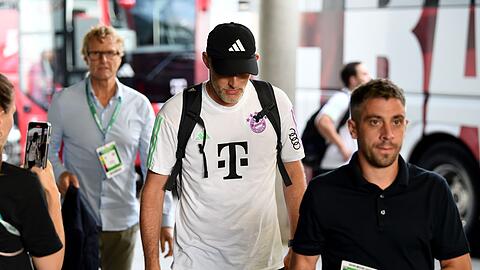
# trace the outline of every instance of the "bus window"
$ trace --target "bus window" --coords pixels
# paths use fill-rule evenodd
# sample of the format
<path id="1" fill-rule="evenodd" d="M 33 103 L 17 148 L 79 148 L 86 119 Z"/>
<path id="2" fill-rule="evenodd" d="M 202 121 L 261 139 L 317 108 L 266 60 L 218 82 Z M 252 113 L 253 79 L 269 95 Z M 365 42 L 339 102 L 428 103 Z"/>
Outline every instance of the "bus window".
<path id="1" fill-rule="evenodd" d="M 123 33 L 129 33 L 126 39 L 126 51 L 125 62 L 129 65 L 127 70 L 133 71 L 134 75 L 130 77 L 123 77 L 123 65 L 119 71 L 119 79 L 124 83 L 136 89 L 148 97 L 152 103 L 163 103 L 175 93 L 193 83 L 194 69 L 195 7 L 195 0 L 151 0 L 117 1 L 109 1 L 111 25 Z M 129 1 L 130 5 L 121 4 Z M 128 36 L 133 37 L 129 40 Z"/>
<path id="2" fill-rule="evenodd" d="M 129 28 L 133 29 L 137 34 L 137 46 L 162 45 L 167 46 L 173 49 L 177 48 L 180 50 L 192 49 L 194 42 L 194 32 L 195 4 L 194 0 L 137 0 L 135 5 L 131 10 L 131 16 L 132 20 L 129 21 Z"/>

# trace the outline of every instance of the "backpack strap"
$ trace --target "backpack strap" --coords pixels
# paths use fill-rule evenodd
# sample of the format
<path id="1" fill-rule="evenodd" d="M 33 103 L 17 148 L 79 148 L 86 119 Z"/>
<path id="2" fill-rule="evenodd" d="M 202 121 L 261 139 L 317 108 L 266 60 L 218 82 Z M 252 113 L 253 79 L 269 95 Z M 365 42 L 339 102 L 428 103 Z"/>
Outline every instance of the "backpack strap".
<path id="1" fill-rule="evenodd" d="M 251 80 L 256 90 L 262 109 L 258 114 L 254 116 L 256 123 L 266 115 L 273 127 L 276 133 L 277 137 L 277 143 L 276 147 L 277 153 L 277 165 L 285 185 L 288 186 L 292 184 L 291 180 L 287 172 L 284 164 L 281 158 L 282 145 L 281 140 L 281 133 L 280 118 L 278 109 L 275 97 L 273 88 L 271 84 L 267 82 L 258 80 Z"/>
<path id="2" fill-rule="evenodd" d="M 165 186 L 165 190 L 171 190 L 175 196 L 179 196 L 181 187 L 182 177 L 181 170 L 182 172 L 182 161 L 185 156 L 185 152 L 186 146 L 196 124 L 199 124 L 203 129 L 203 137 L 202 144 L 199 144 L 199 150 L 203 157 L 204 174 L 204 178 L 208 178 L 208 174 L 206 156 L 204 150 L 206 139 L 206 130 L 204 122 L 200 116 L 202 99 L 202 84 L 198 84 L 183 91 L 183 99 L 182 112 L 177 136 L 178 142 L 177 141 L 176 161 L 171 173 L 168 178 Z M 176 181 L 178 175 L 178 181 Z"/>
<path id="3" fill-rule="evenodd" d="M 337 133 L 339 132 L 340 128 L 344 126 L 347 122 L 350 117 L 350 112 L 348 107 L 344 115 L 343 116 L 343 117 L 339 123 L 337 129 Z"/>

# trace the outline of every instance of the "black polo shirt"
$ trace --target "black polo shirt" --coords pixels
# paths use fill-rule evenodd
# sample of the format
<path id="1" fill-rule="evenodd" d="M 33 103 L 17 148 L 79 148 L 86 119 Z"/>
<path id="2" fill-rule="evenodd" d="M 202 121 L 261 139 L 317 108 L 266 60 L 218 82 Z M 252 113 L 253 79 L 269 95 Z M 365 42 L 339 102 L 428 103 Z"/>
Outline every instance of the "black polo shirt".
<path id="1" fill-rule="evenodd" d="M 321 255 L 323 270 L 338 270 L 343 260 L 378 269 L 397 269 L 401 270 L 412 269 L 434 269 L 434 258 L 441 260 L 457 257 L 470 252 L 457 209 L 446 181 L 439 175 L 406 163 L 400 156 L 399 161 L 399 172 L 393 183 L 384 190 L 364 179 L 358 165 L 358 158 L 355 153 L 350 163 L 324 175 L 319 176 L 310 182 L 301 204 L 299 220 L 293 243 L 293 249 L 296 253 L 306 255 Z"/>

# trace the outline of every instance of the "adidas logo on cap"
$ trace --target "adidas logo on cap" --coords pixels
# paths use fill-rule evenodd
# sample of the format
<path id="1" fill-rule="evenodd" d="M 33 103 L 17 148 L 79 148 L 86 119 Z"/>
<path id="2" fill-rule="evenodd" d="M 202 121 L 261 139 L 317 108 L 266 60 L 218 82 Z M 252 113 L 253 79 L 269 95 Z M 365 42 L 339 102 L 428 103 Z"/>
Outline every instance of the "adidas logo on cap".
<path id="1" fill-rule="evenodd" d="M 242 44 L 240 40 L 241 39 L 238 39 L 230 46 L 229 51 L 245 51 L 245 49 Z"/>

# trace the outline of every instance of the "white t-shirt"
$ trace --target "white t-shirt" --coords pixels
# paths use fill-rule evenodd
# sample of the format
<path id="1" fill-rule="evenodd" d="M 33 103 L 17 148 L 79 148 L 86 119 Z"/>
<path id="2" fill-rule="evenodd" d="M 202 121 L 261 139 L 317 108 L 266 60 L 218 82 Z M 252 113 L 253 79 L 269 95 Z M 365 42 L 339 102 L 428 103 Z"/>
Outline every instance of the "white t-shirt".
<path id="1" fill-rule="evenodd" d="M 332 120 L 336 129 L 340 123 L 345 114 L 349 110 L 350 92 L 348 89 L 344 89 L 334 94 L 321 109 L 317 117 L 324 115 L 329 116 Z M 335 169 L 349 162 L 343 159 L 343 156 L 340 150 L 336 144 L 330 143 L 327 148 L 323 159 L 320 166 L 321 169 Z M 344 123 L 338 131 L 346 147 L 351 150 L 352 153 L 357 150 L 357 145 L 356 140 L 353 140 L 349 132 L 347 123 Z"/>
<path id="2" fill-rule="evenodd" d="M 205 147 L 209 177 L 203 179 L 203 160 L 198 147 L 202 139 L 203 129 L 197 125 L 194 129 L 186 148 L 186 153 L 183 163 L 183 174 L 182 189 L 176 213 L 174 256 L 173 269 L 202 269 L 279 269 L 283 267 L 283 256 L 275 197 L 276 157 L 276 134 L 269 120 L 265 118 L 255 125 L 250 122 L 253 115 L 262 110 L 254 86 L 249 82 L 242 97 L 236 105 L 229 107 L 218 105 L 208 94 L 203 83 L 201 118 L 205 121 L 207 136 Z M 168 100 L 157 116 L 156 132 L 156 142 L 151 150 L 152 154 L 149 169 L 156 173 L 169 175 L 174 165 L 178 130 L 183 100 L 181 93 Z M 274 88 L 281 120 L 282 138 L 282 161 L 287 162 L 301 160 L 304 155 L 298 136 L 291 103 L 285 93 L 278 88 Z"/>

